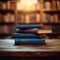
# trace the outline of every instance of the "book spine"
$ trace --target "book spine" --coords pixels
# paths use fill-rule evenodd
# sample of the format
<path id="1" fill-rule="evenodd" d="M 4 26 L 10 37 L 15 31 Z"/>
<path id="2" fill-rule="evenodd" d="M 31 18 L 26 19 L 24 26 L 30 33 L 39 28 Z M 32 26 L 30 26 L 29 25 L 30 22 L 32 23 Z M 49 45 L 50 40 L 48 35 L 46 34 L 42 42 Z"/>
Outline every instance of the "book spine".
<path id="1" fill-rule="evenodd" d="M 34 34 L 24 33 L 18 33 L 11 35 L 15 38 L 19 38 L 17 37 L 22 38 L 34 38 L 32 37 L 37 38 L 40 36 L 38 34 Z"/>
<path id="2" fill-rule="evenodd" d="M 38 39 L 40 38 L 38 38 L 34 39 L 36 38 L 32 39 L 31 38 L 25 39 L 27 38 L 23 39 L 24 38 L 20 39 L 15 39 L 15 45 L 27 44 L 34 45 L 44 45 L 45 43 L 45 39 L 43 38 Z"/>
<path id="3" fill-rule="evenodd" d="M 15 27 L 19 28 L 23 28 L 21 29 L 28 28 L 38 28 L 42 27 L 42 24 L 19 24 Z"/>

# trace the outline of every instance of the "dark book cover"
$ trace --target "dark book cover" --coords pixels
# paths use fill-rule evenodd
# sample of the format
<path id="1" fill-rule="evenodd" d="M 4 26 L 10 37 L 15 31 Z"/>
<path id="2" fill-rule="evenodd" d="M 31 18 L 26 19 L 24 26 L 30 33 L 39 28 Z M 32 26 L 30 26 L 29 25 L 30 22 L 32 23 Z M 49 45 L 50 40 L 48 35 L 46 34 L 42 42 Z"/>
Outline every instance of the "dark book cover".
<path id="1" fill-rule="evenodd" d="M 15 39 L 15 45 L 27 44 L 32 45 L 44 45 L 45 43 L 45 39 L 43 38 L 22 38 L 20 39 Z"/>
<path id="2" fill-rule="evenodd" d="M 12 37 L 15 38 L 34 38 L 32 37 L 36 38 L 40 37 L 40 35 L 31 33 L 16 33 L 12 34 Z"/>
<path id="3" fill-rule="evenodd" d="M 19 24 L 15 27 L 18 28 L 24 29 L 29 28 L 40 28 L 44 25 L 42 24 Z"/>

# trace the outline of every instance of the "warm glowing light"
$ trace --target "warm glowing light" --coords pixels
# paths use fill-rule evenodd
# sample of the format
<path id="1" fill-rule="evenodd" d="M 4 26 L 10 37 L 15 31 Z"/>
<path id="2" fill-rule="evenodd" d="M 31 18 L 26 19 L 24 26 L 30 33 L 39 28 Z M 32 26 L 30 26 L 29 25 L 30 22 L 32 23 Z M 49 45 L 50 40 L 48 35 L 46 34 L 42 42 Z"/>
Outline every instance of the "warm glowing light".
<path id="1" fill-rule="evenodd" d="M 20 0 L 20 2 L 17 2 L 17 10 L 19 10 L 30 11 L 35 9 L 35 6 L 38 2 L 38 0 Z"/>

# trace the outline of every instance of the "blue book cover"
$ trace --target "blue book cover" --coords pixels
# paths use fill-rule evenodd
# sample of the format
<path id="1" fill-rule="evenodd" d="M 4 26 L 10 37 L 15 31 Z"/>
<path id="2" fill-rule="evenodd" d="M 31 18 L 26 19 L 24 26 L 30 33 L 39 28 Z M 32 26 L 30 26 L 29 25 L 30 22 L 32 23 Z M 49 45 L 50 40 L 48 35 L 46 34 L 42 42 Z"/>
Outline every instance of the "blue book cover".
<path id="1" fill-rule="evenodd" d="M 44 45 L 45 43 L 45 39 L 43 38 L 22 38 L 20 39 L 15 39 L 15 45 L 27 44 L 32 45 Z"/>
<path id="2" fill-rule="evenodd" d="M 41 36 L 37 34 L 25 33 L 15 33 L 11 36 L 13 36 L 13 38 L 34 38 L 32 37 L 37 38 Z"/>
<path id="3" fill-rule="evenodd" d="M 15 27 L 18 28 L 24 29 L 29 28 L 40 28 L 44 25 L 42 24 L 19 24 Z"/>
<path id="4" fill-rule="evenodd" d="M 9 31 L 12 32 L 13 32 L 14 28 L 13 29 L 13 25 L 10 25 Z"/>

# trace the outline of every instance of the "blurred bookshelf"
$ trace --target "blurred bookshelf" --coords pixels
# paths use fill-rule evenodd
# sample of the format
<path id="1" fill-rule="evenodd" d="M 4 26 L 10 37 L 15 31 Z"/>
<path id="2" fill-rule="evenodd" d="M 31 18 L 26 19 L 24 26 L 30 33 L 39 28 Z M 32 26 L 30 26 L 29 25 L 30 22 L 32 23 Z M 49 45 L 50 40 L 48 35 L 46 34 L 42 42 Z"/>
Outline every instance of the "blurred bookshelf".
<path id="1" fill-rule="evenodd" d="M 60 40 L 60 0 L 30 0 L 32 2 L 29 2 L 29 0 L 25 0 L 24 1 L 22 0 L 0 0 L 0 39 L 7 39 L 4 41 L 0 40 L 0 44 L 3 45 L 4 45 L 3 48 L 1 46 L 0 49 L 0 55 L 5 56 L 3 55 L 11 56 L 27 56 L 25 55 L 29 56 L 29 53 L 31 57 L 32 55 L 35 56 L 35 55 L 38 56 L 49 56 L 50 53 L 51 57 L 53 54 L 54 56 L 60 53 L 60 42 L 59 43 L 58 39 Z M 37 46 L 39 42 L 40 43 L 40 42 L 43 43 L 43 47 L 42 45 L 39 45 L 39 47 L 40 48 L 36 49 L 37 48 L 36 44 L 35 47 L 31 49 L 31 46 L 34 46 L 32 45 L 31 44 L 29 49 L 27 44 L 26 46 L 23 44 L 22 43 L 25 43 L 26 45 L 26 40 L 28 44 L 31 43 L 32 43 L 32 44 L 37 42 Z M 11 40 L 14 33 L 17 33 L 15 36 L 18 36 L 14 38 L 14 42 L 12 43 L 11 44 L 12 40 L 9 41 L 10 38 Z M 37 26 L 39 30 L 39 32 L 37 29 L 33 29 L 32 26 L 35 27 Z M 23 25 L 18 26 L 19 27 L 21 27 L 18 29 L 16 28 L 18 24 L 22 24 Z M 25 24 L 30 24 L 33 26 L 28 25 L 31 27 L 29 28 L 28 26 L 24 25 Z M 51 44 L 53 45 L 49 45 L 49 38 L 51 42 L 50 43 L 50 44 L 53 43 Z M 48 42 L 48 43 L 45 44 L 46 38 Z M 18 43 L 19 45 L 21 41 L 22 46 L 20 44 L 18 47 Z M 3 52 L 1 52 L 2 50 L 5 51 L 7 51 L 2 53 Z M 33 42 L 33 38 L 36 38 L 34 41 Z M 24 2 L 22 3 L 20 3 L 20 1 Z M 21 38 L 20 40 L 21 36 L 23 36 L 22 39 Z M 27 34 L 28 32 L 29 32 L 29 34 Z M 32 35 L 30 33 L 33 33 Z M 33 36 L 35 37 L 32 38 L 32 37 Z M 26 38 L 27 36 L 28 38 L 28 39 Z M 52 40 L 53 38 L 54 40 L 54 41 Z M 36 24 L 35 26 L 33 25 Z M 20 26 L 25 26 L 23 27 Z M 42 28 L 40 27 L 43 26 Z M 25 28 L 27 29 L 22 29 Z M 25 32 L 25 33 L 21 33 L 24 32 Z M 55 41 L 57 40 L 58 42 Z M 28 53 L 23 53 L 26 52 Z M 15 31 L 17 30 L 17 32 Z M 8 38 L 8 42 L 7 40 Z M 9 44 L 10 42 L 10 46 Z M 16 44 L 17 42 L 17 46 Z M 54 46 L 53 44 L 54 42 Z M 25 48 L 25 52 L 24 50 Z M 30 3 L 27 3 L 28 2 Z M 43 25 L 40 25 L 41 24 Z M 40 34 L 37 34 L 38 33 Z M 23 39 L 24 38 L 26 39 Z M 1 43 L 2 41 L 2 44 Z M 19 52 L 16 52 L 17 51 Z M 21 54 L 22 52 L 22 55 Z"/>
<path id="2" fill-rule="evenodd" d="M 15 20 L 15 11 L 16 7 L 15 4 L 16 6 L 15 1 L 11 0 L 0 0 L 0 38 L 4 39 L 2 38 L 7 37 L 8 37 L 8 35 L 12 36 L 10 35 L 14 32 Z"/>
<path id="3" fill-rule="evenodd" d="M 18 23 L 22 24 L 26 24 L 24 23 L 30 24 L 28 23 L 32 24 L 36 24 L 35 23 L 39 24 L 39 23 L 44 25 L 43 29 L 44 28 L 45 29 L 50 29 L 54 31 L 49 35 L 53 36 L 55 35 L 59 36 L 60 32 L 55 30 L 59 30 L 60 27 L 57 26 L 60 26 L 60 0 L 36 0 L 39 2 L 33 6 L 35 8 L 33 9 L 28 10 L 30 9 L 25 9 L 25 11 L 23 7 L 22 9 L 21 5 L 19 10 L 18 3 L 20 1 L 17 1 L 17 5 L 16 14 L 17 18 L 16 16 L 16 24 L 20 24 Z M 20 12 L 20 13 L 19 14 L 19 12 Z M 25 12 L 25 13 L 24 14 L 24 12 Z M 52 25 L 52 26 L 51 27 L 51 25 Z M 46 27 L 47 27 L 48 28 L 46 28 Z M 58 28 L 57 29 L 57 27 L 58 27 Z M 56 37 L 54 37 L 54 38 L 55 38 Z"/>

